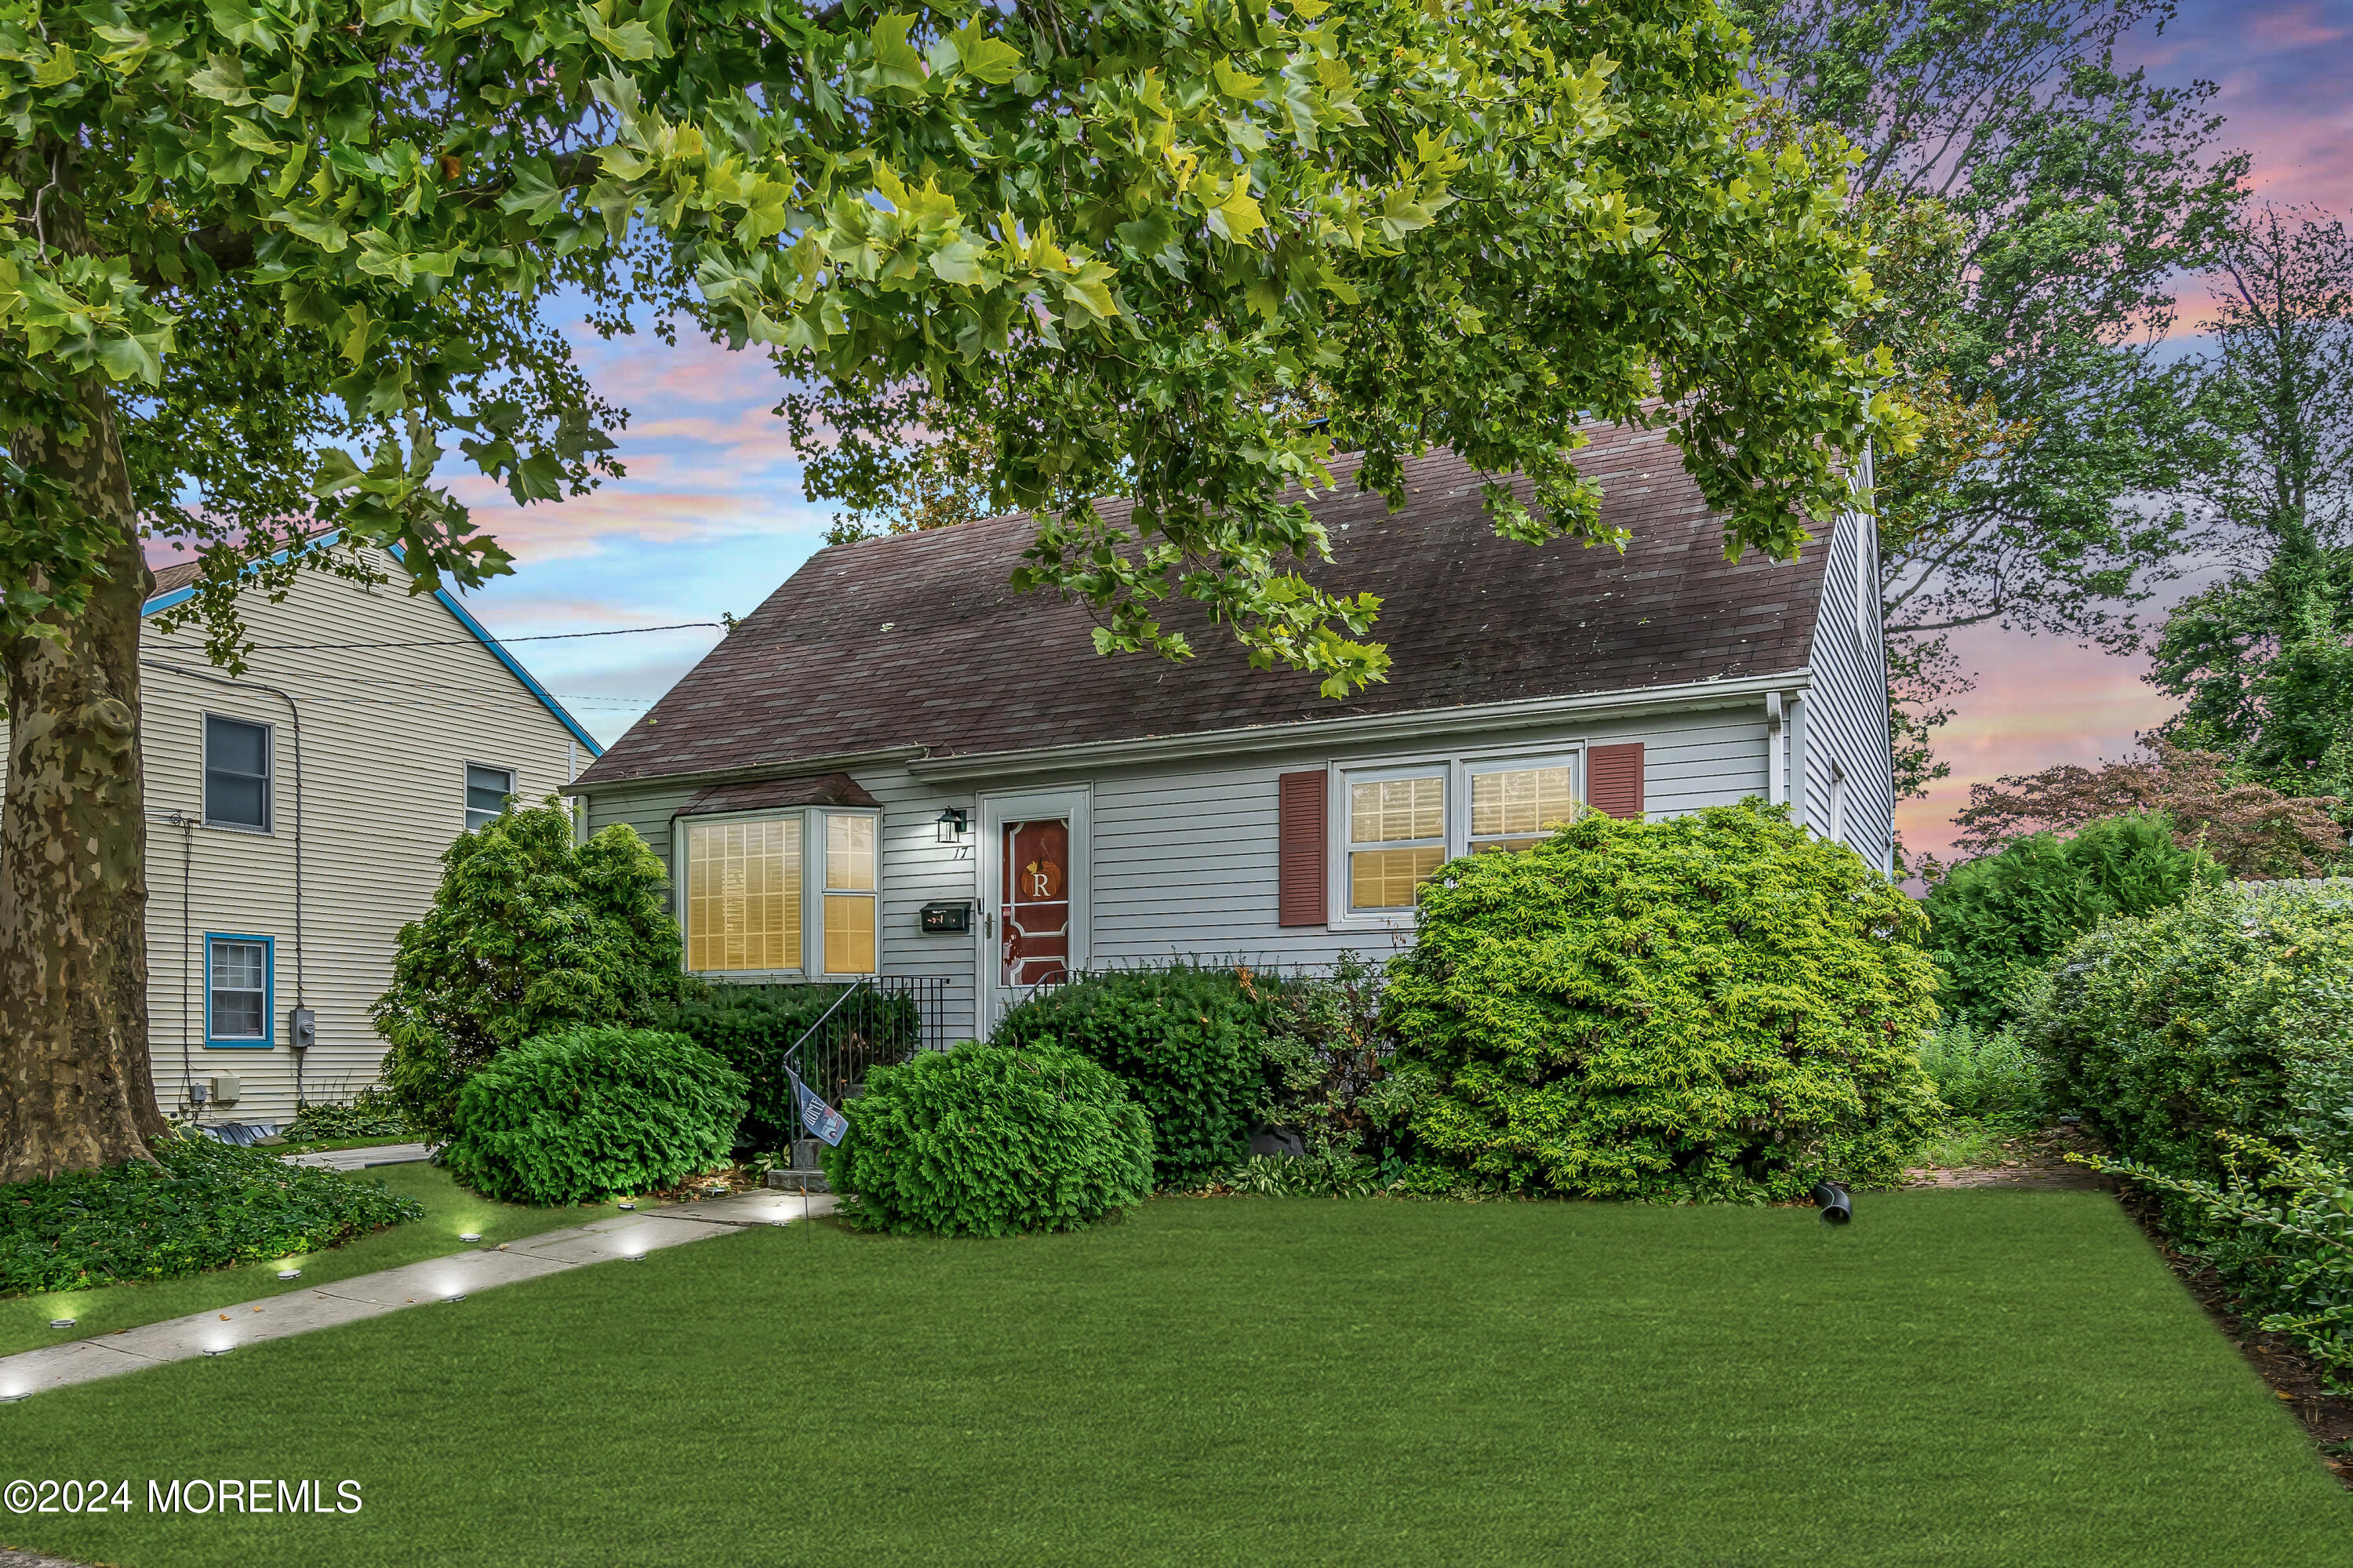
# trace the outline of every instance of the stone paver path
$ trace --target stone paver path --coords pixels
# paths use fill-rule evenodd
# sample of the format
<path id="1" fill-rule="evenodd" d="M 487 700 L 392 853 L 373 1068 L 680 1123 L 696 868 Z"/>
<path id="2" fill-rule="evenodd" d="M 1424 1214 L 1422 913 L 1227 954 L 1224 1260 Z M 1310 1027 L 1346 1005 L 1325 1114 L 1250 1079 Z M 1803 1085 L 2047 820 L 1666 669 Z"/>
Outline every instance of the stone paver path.
<path id="1" fill-rule="evenodd" d="M 0 1358 L 0 1399 L 13 1398 L 380 1316 L 594 1264 L 613 1262 L 756 1225 L 777 1225 L 832 1212 L 833 1198 L 773 1192 L 751 1192 L 613 1217 L 494 1247 L 480 1248 L 225 1308 Z"/>
<path id="2" fill-rule="evenodd" d="M 424 1161 L 430 1157 L 430 1146 L 420 1142 L 379 1145 L 283 1156 L 287 1163 L 345 1172 L 361 1171 L 374 1166 Z"/>

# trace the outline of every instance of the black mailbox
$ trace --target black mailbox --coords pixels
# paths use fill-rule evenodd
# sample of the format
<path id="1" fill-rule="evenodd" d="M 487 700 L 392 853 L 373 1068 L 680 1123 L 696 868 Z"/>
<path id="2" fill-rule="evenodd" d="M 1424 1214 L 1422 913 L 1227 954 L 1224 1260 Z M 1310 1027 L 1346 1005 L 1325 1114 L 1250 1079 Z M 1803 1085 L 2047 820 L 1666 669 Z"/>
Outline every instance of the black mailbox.
<path id="1" fill-rule="evenodd" d="M 972 905 L 967 901 L 931 903 L 922 906 L 920 912 L 920 928 L 923 934 L 963 934 L 970 932 Z"/>

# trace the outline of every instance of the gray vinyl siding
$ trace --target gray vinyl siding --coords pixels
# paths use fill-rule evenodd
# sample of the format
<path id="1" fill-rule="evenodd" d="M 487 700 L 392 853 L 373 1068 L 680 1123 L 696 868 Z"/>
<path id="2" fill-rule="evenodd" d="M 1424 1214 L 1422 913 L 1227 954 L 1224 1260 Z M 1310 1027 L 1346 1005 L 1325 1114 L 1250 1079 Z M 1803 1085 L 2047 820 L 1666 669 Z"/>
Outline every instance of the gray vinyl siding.
<path id="1" fill-rule="evenodd" d="M 1888 679 L 1877 589 L 1873 521 L 1858 513 L 1844 514 L 1833 533 L 1810 665 L 1812 673 L 1811 687 L 1799 705 L 1797 749 L 1803 786 L 1801 820 L 1827 835 L 1832 832 L 1833 762 L 1845 775 L 1844 841 L 1873 867 L 1893 867 L 1894 804 L 1888 717 Z"/>
<path id="2" fill-rule="evenodd" d="M 1084 789 L 1090 799 L 1088 961 L 1096 968 L 1195 958 L 1322 969 L 1348 949 L 1377 960 L 1410 943 L 1410 920 L 1352 928 L 1281 926 L 1278 906 L 1278 779 L 1283 772 L 1371 760 L 1386 755 L 1496 748 L 1536 754 L 1582 744 L 1644 743 L 1646 811 L 1654 820 L 1765 792 L 1765 718 L 1759 705 L 1623 719 L 1450 736 L 1441 716 L 1421 744 L 1371 751 L 1304 744 L 1293 750 L 955 784 L 923 780 L 905 764 L 849 770 L 882 805 L 882 905 L 879 963 L 885 975 L 934 976 L 946 983 L 945 1033 L 952 1041 L 975 1033 L 978 1005 L 976 942 L 965 937 L 923 937 L 917 912 L 931 900 L 976 899 L 984 912 L 992 906 L 977 884 L 977 830 L 964 847 L 938 844 L 934 824 L 944 808 L 964 808 L 978 829 L 985 795 Z M 672 865 L 672 818 L 696 793 L 691 785 L 611 786 L 588 794 L 589 830 L 627 822 Z"/>

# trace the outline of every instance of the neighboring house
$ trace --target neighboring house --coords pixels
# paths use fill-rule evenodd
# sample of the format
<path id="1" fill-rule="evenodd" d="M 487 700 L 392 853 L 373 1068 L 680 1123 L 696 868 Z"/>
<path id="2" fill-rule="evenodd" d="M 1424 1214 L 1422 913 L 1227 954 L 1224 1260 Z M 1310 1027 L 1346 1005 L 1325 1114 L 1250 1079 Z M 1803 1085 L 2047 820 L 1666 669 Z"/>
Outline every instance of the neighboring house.
<path id="1" fill-rule="evenodd" d="M 944 980 L 949 1039 L 981 1031 L 1025 989 L 1062 970 L 1202 955 L 1320 966 L 1348 948 L 1378 956 L 1410 939 L 1413 887 L 1448 855 L 1527 844 L 1577 803 L 1652 819 L 1752 796 L 1793 802 L 1799 820 L 1885 868 L 1894 850 L 1886 682 L 1868 518 L 1852 514 L 1795 562 L 1724 560 L 1722 529 L 1661 434 L 1610 429 L 1580 460 L 1605 489 L 1604 520 L 1632 530 L 1628 550 L 1497 540 L 1480 503 L 1481 476 L 1447 452 L 1409 462 L 1404 509 L 1353 489 L 1351 464 L 1314 508 L 1333 539 L 1332 582 L 1379 595 L 1391 678 L 1342 703 L 1319 697 L 1313 676 L 1252 670 L 1216 627 L 1194 629 L 1198 659 L 1097 656 L 1083 608 L 1007 587 L 1032 530 L 1020 515 L 836 546 L 815 555 L 581 778 L 591 829 L 631 823 L 670 863 L 691 970 L 716 979 L 776 980 L 889 973 Z"/>
<path id="2" fill-rule="evenodd" d="M 232 677 L 206 662 L 200 628 L 166 634 L 149 622 L 141 647 L 148 897 L 149 1038 L 158 1099 L 167 1115 L 192 1112 L 191 1085 L 206 1089 L 203 1119 L 275 1123 L 293 1115 L 299 1084 L 311 1100 L 341 1098 L 375 1081 L 385 1047 L 367 1014 L 388 982 L 398 927 L 427 911 L 439 879 L 439 857 L 456 835 L 496 815 L 510 794 L 533 800 L 559 789 L 598 753 L 598 746 L 447 592 L 414 597 L 389 559 L 393 581 L 374 588 L 305 571 L 280 603 L 248 591 L 238 608 L 257 648 L 243 676 Z M 160 568 L 149 616 L 187 599 L 196 568 L 191 563 Z M 294 1051 L 297 1010 L 310 1014 L 316 1043 Z M 223 1105 L 210 1093 L 216 1080 L 237 1079 L 235 1102 Z"/>

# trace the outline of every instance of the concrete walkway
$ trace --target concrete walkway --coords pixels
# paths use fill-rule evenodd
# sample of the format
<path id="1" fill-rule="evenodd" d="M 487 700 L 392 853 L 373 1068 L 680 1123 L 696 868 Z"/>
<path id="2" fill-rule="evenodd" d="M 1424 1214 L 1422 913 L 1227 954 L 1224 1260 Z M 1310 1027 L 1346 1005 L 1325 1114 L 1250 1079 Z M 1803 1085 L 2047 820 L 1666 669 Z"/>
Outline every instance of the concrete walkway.
<path id="1" fill-rule="evenodd" d="M 284 1156 L 285 1162 L 295 1165 L 346 1172 L 356 1171 L 375 1166 L 424 1161 L 431 1156 L 430 1145 L 419 1142 L 377 1145 Z"/>
<path id="2" fill-rule="evenodd" d="M 621 1260 L 756 1225 L 777 1225 L 832 1212 L 834 1199 L 764 1190 L 608 1218 L 493 1247 L 481 1248 L 132 1329 L 0 1358 L 0 1401 L 360 1320 L 587 1266 Z"/>

